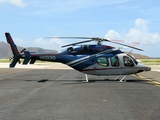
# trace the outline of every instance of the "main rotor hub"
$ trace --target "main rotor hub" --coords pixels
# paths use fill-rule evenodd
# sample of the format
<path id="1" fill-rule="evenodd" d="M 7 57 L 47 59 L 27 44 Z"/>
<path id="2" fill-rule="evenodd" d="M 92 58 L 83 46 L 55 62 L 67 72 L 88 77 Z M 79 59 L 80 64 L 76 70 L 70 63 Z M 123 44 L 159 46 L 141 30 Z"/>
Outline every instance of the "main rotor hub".
<path id="1" fill-rule="evenodd" d="M 94 38 L 90 38 L 95 41 L 96 41 L 99 46 L 101 43 L 101 42 L 106 41 L 107 41 L 107 39 L 96 37 L 92 37 Z"/>

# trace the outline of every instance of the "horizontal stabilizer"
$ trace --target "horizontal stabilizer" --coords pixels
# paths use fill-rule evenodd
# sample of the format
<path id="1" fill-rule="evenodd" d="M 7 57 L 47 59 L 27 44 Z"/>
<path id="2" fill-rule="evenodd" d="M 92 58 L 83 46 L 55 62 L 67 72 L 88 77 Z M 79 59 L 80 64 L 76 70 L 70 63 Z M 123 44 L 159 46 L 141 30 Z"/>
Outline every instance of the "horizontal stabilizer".
<path id="1" fill-rule="evenodd" d="M 31 55 L 29 51 L 24 51 L 25 57 L 23 63 L 23 65 L 27 65 L 31 58 Z"/>
<path id="2" fill-rule="evenodd" d="M 37 59 L 31 59 L 30 64 L 34 64 L 36 60 Z"/>

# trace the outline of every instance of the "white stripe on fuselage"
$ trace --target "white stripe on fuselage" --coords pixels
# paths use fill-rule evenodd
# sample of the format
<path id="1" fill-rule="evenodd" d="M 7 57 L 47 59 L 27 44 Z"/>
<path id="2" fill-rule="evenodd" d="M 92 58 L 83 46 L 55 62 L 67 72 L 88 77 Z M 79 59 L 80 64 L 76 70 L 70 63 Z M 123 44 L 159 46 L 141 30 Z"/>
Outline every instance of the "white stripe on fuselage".
<path id="1" fill-rule="evenodd" d="M 89 56 L 85 56 L 87 57 L 80 58 L 76 60 L 74 60 L 68 63 L 65 64 L 70 65 L 80 61 L 91 57 Z"/>

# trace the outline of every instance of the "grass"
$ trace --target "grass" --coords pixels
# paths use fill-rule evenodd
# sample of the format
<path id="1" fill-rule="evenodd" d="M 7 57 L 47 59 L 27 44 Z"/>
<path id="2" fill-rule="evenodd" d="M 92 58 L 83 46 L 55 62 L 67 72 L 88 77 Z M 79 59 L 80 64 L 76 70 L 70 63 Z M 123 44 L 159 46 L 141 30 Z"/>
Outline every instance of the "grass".
<path id="1" fill-rule="evenodd" d="M 0 63 L 9 63 L 12 62 L 8 59 L 0 59 Z"/>
<path id="2" fill-rule="evenodd" d="M 143 64 L 150 65 L 160 65 L 160 59 L 139 59 Z M 12 62 L 8 59 L 0 59 L 0 63 L 9 63 Z M 36 63 L 48 63 L 45 61 L 41 61 L 37 60 Z M 22 60 L 21 59 L 21 61 L 22 61 Z"/>
<path id="3" fill-rule="evenodd" d="M 143 64 L 150 65 L 160 65 L 160 59 L 139 59 Z"/>

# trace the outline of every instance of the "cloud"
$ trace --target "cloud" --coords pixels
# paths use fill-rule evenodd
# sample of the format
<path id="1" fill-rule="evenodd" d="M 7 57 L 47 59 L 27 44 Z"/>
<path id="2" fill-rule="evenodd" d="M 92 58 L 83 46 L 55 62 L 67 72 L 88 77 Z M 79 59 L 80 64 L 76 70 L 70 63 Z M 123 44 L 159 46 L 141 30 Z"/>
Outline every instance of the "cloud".
<path id="1" fill-rule="evenodd" d="M 117 32 L 113 30 L 109 30 L 107 34 L 105 34 L 105 38 L 120 39 L 121 39 L 121 35 Z"/>
<path id="2" fill-rule="evenodd" d="M 147 42 L 156 42 L 160 40 L 160 34 L 158 33 L 153 33 L 149 32 L 149 29 L 147 25 L 148 24 L 147 20 L 139 18 L 135 20 L 135 24 L 134 28 L 132 28 L 127 32 L 125 33 L 127 34 L 121 35 L 117 32 L 113 30 L 109 30 L 107 34 L 105 34 L 105 38 L 118 39 L 123 39 L 127 41 L 138 42 L 144 43 Z"/>
<path id="3" fill-rule="evenodd" d="M 27 41 L 23 39 L 19 38 L 13 38 L 14 41 L 17 46 L 26 47 L 27 47 L 26 44 L 27 46 Z"/>
<path id="4" fill-rule="evenodd" d="M 125 34 L 125 38 L 132 41 L 147 42 L 155 42 L 160 40 L 160 35 L 157 33 L 153 33 L 149 32 L 149 29 L 147 25 L 147 21 L 143 19 L 140 19 L 140 18 L 136 20 L 135 23 L 135 28 L 130 29 L 126 35 Z"/>
<path id="5" fill-rule="evenodd" d="M 61 48 L 61 46 L 65 44 L 61 39 L 56 38 L 52 39 L 54 38 L 48 40 L 41 38 L 39 38 L 35 40 L 33 44 L 35 44 L 32 46 L 43 47 L 41 48 L 51 49 L 59 51 Z"/>
<path id="6" fill-rule="evenodd" d="M 14 5 L 18 7 L 24 8 L 24 7 L 28 5 L 22 0 L 0 0 L 0 3 L 8 3 Z"/>

